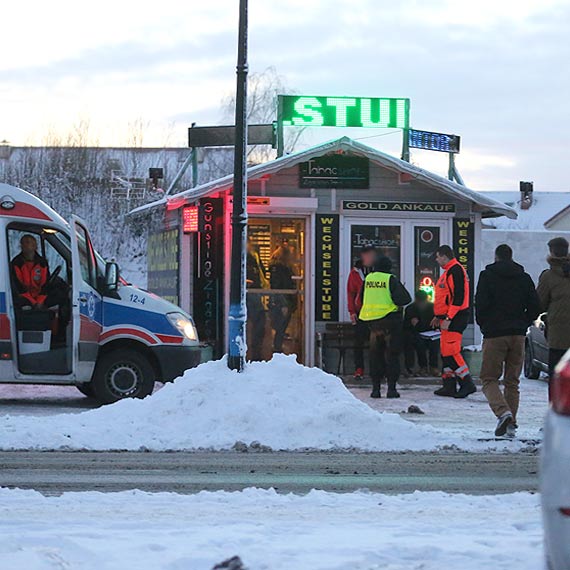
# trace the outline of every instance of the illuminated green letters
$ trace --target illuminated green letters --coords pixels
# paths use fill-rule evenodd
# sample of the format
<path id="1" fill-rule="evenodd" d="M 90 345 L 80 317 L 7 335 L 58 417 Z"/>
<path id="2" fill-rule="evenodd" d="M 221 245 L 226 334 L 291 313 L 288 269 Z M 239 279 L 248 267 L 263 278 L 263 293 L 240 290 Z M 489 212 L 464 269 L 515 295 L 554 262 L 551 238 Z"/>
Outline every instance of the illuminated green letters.
<path id="1" fill-rule="evenodd" d="M 284 126 L 306 126 L 319 127 L 323 126 L 344 127 L 394 128 L 409 128 L 409 99 L 401 98 L 328 97 L 279 95 L 280 120 Z"/>

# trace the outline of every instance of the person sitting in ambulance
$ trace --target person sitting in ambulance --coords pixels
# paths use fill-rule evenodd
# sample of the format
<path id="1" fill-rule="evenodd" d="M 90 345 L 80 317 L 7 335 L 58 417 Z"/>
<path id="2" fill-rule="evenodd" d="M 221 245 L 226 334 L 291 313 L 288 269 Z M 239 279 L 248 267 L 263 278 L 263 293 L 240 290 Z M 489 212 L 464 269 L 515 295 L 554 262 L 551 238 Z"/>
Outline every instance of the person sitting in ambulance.
<path id="1" fill-rule="evenodd" d="M 21 237 L 20 244 L 21 252 L 11 260 L 12 273 L 14 278 L 15 294 L 15 303 L 18 308 L 30 307 L 36 309 L 42 309 L 46 306 L 46 302 L 48 298 L 45 288 L 48 282 L 50 276 L 48 264 L 47 260 L 37 252 L 37 241 L 35 237 L 29 234 L 26 234 Z"/>
<path id="2" fill-rule="evenodd" d="M 65 342 L 66 329 L 70 319 L 69 285 L 58 276 L 59 267 L 51 275 L 47 260 L 37 252 L 37 241 L 35 237 L 26 233 L 20 240 L 21 253 L 14 257 L 11 262 L 13 288 L 14 292 L 14 302 L 17 309 L 27 310 L 34 309 L 38 310 L 49 309 L 53 310 L 52 330 L 55 342 Z"/>

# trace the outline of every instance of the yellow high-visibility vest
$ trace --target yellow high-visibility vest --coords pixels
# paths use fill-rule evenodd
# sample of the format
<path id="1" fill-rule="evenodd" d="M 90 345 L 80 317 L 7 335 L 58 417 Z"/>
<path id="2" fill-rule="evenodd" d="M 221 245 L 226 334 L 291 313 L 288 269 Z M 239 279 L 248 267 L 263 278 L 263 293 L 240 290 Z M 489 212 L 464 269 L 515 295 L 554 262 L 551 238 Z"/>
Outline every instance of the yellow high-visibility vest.
<path id="1" fill-rule="evenodd" d="M 392 299 L 389 285 L 391 274 L 379 272 L 373 272 L 367 275 L 364 284 L 364 291 L 362 307 L 359 316 L 360 320 L 365 321 L 370 321 L 383 318 L 389 314 L 398 310 L 398 306 L 394 304 Z"/>

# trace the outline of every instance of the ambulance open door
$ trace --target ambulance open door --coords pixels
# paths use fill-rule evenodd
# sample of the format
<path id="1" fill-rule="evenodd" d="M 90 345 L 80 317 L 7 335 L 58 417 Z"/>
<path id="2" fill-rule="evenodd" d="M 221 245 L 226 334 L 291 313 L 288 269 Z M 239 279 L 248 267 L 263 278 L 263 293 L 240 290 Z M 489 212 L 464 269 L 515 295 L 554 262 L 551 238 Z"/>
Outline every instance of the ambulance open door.
<path id="1" fill-rule="evenodd" d="M 86 381 L 91 378 L 95 365 L 99 348 L 99 338 L 102 330 L 103 312 L 102 296 L 99 290 L 102 279 L 101 271 L 97 264 L 95 253 L 86 225 L 79 217 L 72 216 L 70 224 L 71 230 L 72 258 L 73 275 L 72 279 L 73 287 L 72 298 L 74 347 L 74 368 L 77 380 Z"/>

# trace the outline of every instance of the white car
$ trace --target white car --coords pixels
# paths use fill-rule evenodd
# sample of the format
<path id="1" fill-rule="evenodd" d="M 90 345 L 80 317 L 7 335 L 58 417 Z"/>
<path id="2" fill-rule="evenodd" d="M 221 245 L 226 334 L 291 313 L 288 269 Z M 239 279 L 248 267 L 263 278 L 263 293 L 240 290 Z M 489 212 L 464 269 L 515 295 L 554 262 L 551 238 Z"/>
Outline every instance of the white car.
<path id="1" fill-rule="evenodd" d="M 550 570 L 570 570 L 570 351 L 568 351 L 558 366 L 551 387 L 551 406 L 547 414 L 541 458 L 541 488 L 547 564 Z"/>

